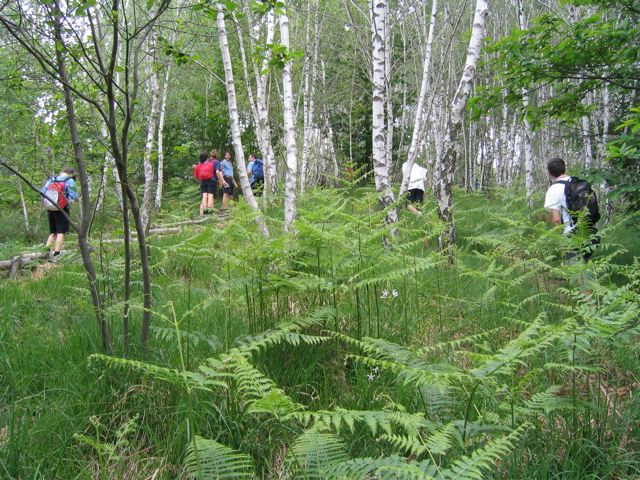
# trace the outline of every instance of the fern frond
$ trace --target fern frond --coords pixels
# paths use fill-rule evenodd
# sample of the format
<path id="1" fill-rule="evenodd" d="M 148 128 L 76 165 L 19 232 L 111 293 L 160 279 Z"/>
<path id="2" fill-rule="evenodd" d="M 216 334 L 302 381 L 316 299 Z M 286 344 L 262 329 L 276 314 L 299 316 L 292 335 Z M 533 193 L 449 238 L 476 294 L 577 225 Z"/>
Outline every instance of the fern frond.
<path id="1" fill-rule="evenodd" d="M 140 361 L 114 357 L 102 354 L 93 354 L 89 356 L 89 362 L 94 362 L 101 363 L 110 368 L 118 368 L 137 372 L 154 379 L 189 388 L 195 388 L 205 390 L 210 390 L 215 386 L 223 388 L 227 388 L 227 383 L 223 381 L 201 375 L 195 372 L 183 372 L 173 369 L 159 366 Z"/>
<path id="2" fill-rule="evenodd" d="M 293 478 L 316 479 L 325 479 L 324 471 L 332 466 L 343 462 L 347 460 L 347 454 L 345 445 L 336 435 L 329 433 L 323 433 L 313 430 L 308 430 L 298 437 L 292 446 L 286 460 Z"/>
<path id="3" fill-rule="evenodd" d="M 181 329 L 179 332 L 181 339 L 188 341 L 192 346 L 197 347 L 201 342 L 208 344 L 212 350 L 217 350 L 221 344 L 217 336 L 211 335 L 205 335 L 199 332 L 189 332 Z M 175 339 L 177 335 L 176 329 L 168 327 L 151 326 L 151 330 L 155 335 L 158 340 L 167 342 Z"/>
<path id="4" fill-rule="evenodd" d="M 524 423 L 508 435 L 493 440 L 483 447 L 473 451 L 470 456 L 465 456 L 455 461 L 451 467 L 440 472 L 445 478 L 459 480 L 484 480 L 484 471 L 492 471 L 495 467 L 495 463 L 506 456 L 509 452 L 515 448 L 514 444 L 520 440 L 529 426 L 529 423 Z"/>
<path id="5" fill-rule="evenodd" d="M 345 426 L 352 432 L 354 432 L 356 422 L 366 424 L 374 436 L 380 430 L 381 430 L 392 436 L 394 425 L 402 429 L 410 436 L 416 436 L 420 428 L 427 428 L 431 426 L 430 422 L 426 420 L 422 414 L 413 414 L 401 412 L 375 411 L 362 411 L 340 409 L 330 410 L 295 412 L 289 415 L 289 418 L 295 418 L 306 426 L 319 424 L 340 434 L 341 429 Z"/>
<path id="6" fill-rule="evenodd" d="M 196 435 L 193 438 L 187 450 L 182 478 L 202 480 L 209 479 L 249 479 L 254 478 L 254 468 L 250 455 L 239 453 L 229 447 L 210 439 L 206 439 Z"/>
<path id="7" fill-rule="evenodd" d="M 409 462 L 406 458 L 396 455 L 377 458 L 358 458 L 345 461 L 327 468 L 324 472 L 327 479 L 334 480 L 341 480 L 345 479 L 356 480 L 380 479 L 381 480 L 414 479 L 431 480 L 435 478 L 439 478 L 437 469 L 433 464 L 428 461 L 418 462 Z"/>

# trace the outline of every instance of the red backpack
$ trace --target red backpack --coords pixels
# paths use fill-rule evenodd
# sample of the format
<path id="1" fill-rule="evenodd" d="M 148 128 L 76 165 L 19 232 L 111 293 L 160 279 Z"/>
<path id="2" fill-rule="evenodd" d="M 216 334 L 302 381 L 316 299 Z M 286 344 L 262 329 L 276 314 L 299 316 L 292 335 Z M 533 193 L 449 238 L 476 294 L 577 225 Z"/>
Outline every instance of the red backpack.
<path id="1" fill-rule="evenodd" d="M 200 163 L 196 165 L 194 173 L 197 179 L 202 181 L 206 181 L 212 179 L 214 175 L 214 167 L 213 162 L 208 160 L 207 161 Z"/>
<path id="2" fill-rule="evenodd" d="M 48 187 L 45 193 L 46 197 L 42 197 L 42 203 L 45 209 L 52 211 L 58 211 L 64 209 L 68 203 L 65 193 L 66 181 L 56 181 L 55 177 Z"/>

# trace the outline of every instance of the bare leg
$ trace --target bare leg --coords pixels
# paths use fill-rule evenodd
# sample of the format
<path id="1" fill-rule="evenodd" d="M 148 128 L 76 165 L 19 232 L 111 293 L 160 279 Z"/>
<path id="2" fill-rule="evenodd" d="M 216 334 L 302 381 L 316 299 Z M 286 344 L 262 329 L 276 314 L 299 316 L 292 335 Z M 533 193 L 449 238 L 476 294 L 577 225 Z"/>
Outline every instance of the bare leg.
<path id="1" fill-rule="evenodd" d="M 225 210 L 227 209 L 228 201 L 230 197 L 230 194 L 226 193 L 223 194 L 222 205 L 222 209 Z"/>
<path id="2" fill-rule="evenodd" d="M 416 208 L 413 204 L 412 205 L 411 203 L 407 205 L 407 209 L 413 213 L 419 216 L 422 215 L 422 212 Z"/>
<path id="3" fill-rule="evenodd" d="M 202 216 L 204 215 L 204 211 L 206 207 L 206 195 L 204 192 L 202 195 L 200 207 L 199 212 L 200 212 L 200 216 Z"/>
<path id="4" fill-rule="evenodd" d="M 55 246 L 55 252 L 61 252 L 64 241 L 64 234 L 59 233 L 59 234 L 56 235 Z"/>
<path id="5" fill-rule="evenodd" d="M 206 194 L 207 198 L 207 203 L 206 208 L 211 209 L 213 210 L 215 207 L 215 198 L 214 194 Z"/>
<path id="6" fill-rule="evenodd" d="M 49 248 L 50 248 L 53 243 L 55 243 L 56 239 L 56 235 L 55 233 L 51 233 L 46 242 L 46 247 Z"/>

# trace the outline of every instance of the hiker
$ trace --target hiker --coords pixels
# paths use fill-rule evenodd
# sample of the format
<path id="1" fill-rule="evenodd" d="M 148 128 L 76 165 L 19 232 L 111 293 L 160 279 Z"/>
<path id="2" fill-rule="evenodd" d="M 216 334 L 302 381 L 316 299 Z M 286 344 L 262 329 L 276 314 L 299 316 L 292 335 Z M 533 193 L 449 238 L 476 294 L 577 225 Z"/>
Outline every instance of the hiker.
<path id="1" fill-rule="evenodd" d="M 263 160 L 259 158 L 256 154 L 251 154 L 249 157 L 250 161 L 248 169 L 251 173 L 250 182 L 252 189 L 256 190 L 256 195 L 260 195 L 262 193 L 264 181 L 264 165 Z"/>
<path id="2" fill-rule="evenodd" d="M 225 151 L 224 158 L 221 163 L 223 180 L 222 184 L 223 188 L 223 195 L 221 212 L 226 211 L 229 199 L 234 195 L 234 188 L 238 188 L 237 184 L 233 176 L 234 175 L 232 160 L 232 155 L 230 151 Z"/>
<path id="3" fill-rule="evenodd" d="M 425 185 L 427 170 L 416 163 L 414 163 L 409 176 L 407 205 L 407 209 L 418 216 L 422 215 L 422 213 L 416 205 L 421 205 L 424 200 Z M 402 166 L 402 170 L 406 176 L 407 162 L 404 162 Z"/>
<path id="4" fill-rule="evenodd" d="M 46 242 L 46 247 L 50 257 L 51 250 L 51 246 L 54 245 L 53 259 L 57 259 L 61 254 L 65 235 L 69 230 L 69 207 L 71 203 L 77 200 L 79 196 L 75 189 L 75 180 L 76 172 L 74 168 L 66 167 L 56 176 L 48 179 L 40 192 L 47 196 L 43 200 L 43 205 L 47 210 L 50 234 Z M 61 211 L 61 210 L 67 214 L 67 218 Z"/>
<path id="5" fill-rule="evenodd" d="M 564 225 L 563 232 L 568 238 L 576 233 L 579 226 L 592 236 L 577 252 L 568 252 L 566 259 L 570 262 L 579 252 L 585 261 L 588 261 L 592 254 L 592 246 L 600 242 L 596 235 L 597 231 L 595 224 L 600 218 L 596 197 L 588 182 L 566 174 L 566 164 L 561 158 L 553 158 L 546 164 L 551 184 L 546 193 L 544 207 L 551 212 L 551 222 L 555 225 Z M 584 210 L 584 214 L 576 215 L 580 210 Z"/>
<path id="6" fill-rule="evenodd" d="M 251 186 L 253 183 L 253 174 L 252 170 L 255 163 L 255 156 L 254 154 L 250 154 L 248 158 L 249 160 L 248 164 L 247 165 L 247 171 L 248 179 Z"/>
<path id="7" fill-rule="evenodd" d="M 206 151 L 202 151 L 199 157 L 199 163 L 193 166 L 193 175 L 200 183 L 201 202 L 200 207 L 200 216 L 207 214 L 212 213 L 214 208 L 214 198 L 216 183 L 215 174 L 216 174 L 214 162 L 209 159 L 209 156 Z"/>

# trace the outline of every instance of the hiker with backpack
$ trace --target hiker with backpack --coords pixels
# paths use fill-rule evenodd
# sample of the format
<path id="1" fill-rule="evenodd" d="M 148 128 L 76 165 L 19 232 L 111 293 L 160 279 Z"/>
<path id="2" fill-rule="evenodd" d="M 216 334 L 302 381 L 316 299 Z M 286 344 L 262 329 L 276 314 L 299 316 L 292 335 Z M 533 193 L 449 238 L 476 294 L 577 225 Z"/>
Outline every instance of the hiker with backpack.
<path id="1" fill-rule="evenodd" d="M 222 184 L 223 188 L 223 195 L 221 213 L 227 210 L 229 199 L 234 195 L 234 188 L 239 188 L 234 178 L 234 173 L 232 161 L 232 153 L 229 151 L 225 151 L 224 158 L 221 163 L 223 180 Z"/>
<path id="2" fill-rule="evenodd" d="M 216 177 L 220 175 L 220 168 L 217 156 L 213 150 L 211 159 L 205 150 L 199 155 L 199 163 L 193 166 L 193 175 L 200 183 L 201 202 L 200 207 L 200 216 L 212 213 L 215 207 L 215 192 L 217 184 Z"/>
<path id="3" fill-rule="evenodd" d="M 554 225 L 564 225 L 564 234 L 569 237 L 578 232 L 589 234 L 591 238 L 579 249 L 579 253 L 586 262 L 592 255 L 593 246 L 600 242 L 596 234 L 598 229 L 594 226 L 600 217 L 596 195 L 589 183 L 585 180 L 567 175 L 565 162 L 559 158 L 554 158 L 549 161 L 547 165 L 548 174 L 552 183 L 546 193 L 544 207 L 551 211 L 551 220 Z M 576 256 L 576 252 L 571 252 L 568 256 L 568 260 Z"/>
<path id="4" fill-rule="evenodd" d="M 42 205 L 47 211 L 50 234 L 46 242 L 46 247 L 51 253 L 51 246 L 54 246 L 53 258 L 56 259 L 61 255 L 65 235 L 69 230 L 69 222 L 68 217 L 70 213 L 69 207 L 71 203 L 78 199 L 79 195 L 75 190 L 75 178 L 76 172 L 73 168 L 65 167 L 57 176 L 49 178 L 40 191 L 44 195 L 42 198 Z M 62 212 L 66 212 L 66 217 Z"/>
<path id="5" fill-rule="evenodd" d="M 258 158 L 256 154 L 252 154 L 248 157 L 250 161 L 247 169 L 250 174 L 250 184 L 252 189 L 256 190 L 255 194 L 259 196 L 262 192 L 264 181 L 264 164 L 262 159 Z"/>

